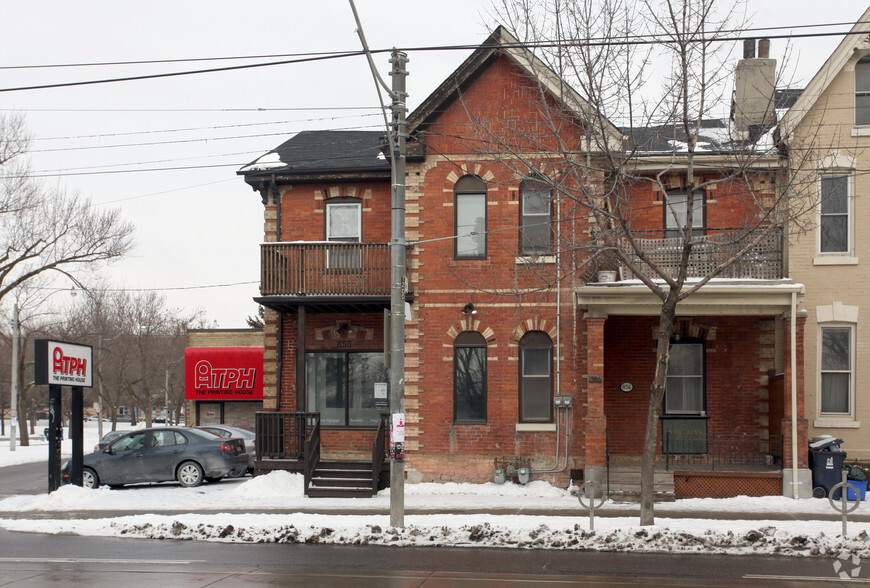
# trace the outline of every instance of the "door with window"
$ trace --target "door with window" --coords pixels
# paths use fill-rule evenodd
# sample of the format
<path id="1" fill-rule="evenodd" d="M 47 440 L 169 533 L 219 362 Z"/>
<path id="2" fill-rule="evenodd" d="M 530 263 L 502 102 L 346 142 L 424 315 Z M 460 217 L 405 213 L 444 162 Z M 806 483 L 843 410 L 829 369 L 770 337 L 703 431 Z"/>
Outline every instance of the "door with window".
<path id="1" fill-rule="evenodd" d="M 672 454 L 702 454 L 707 452 L 707 421 L 705 405 L 705 346 L 703 340 L 685 337 L 671 343 L 662 424 L 664 452 Z"/>

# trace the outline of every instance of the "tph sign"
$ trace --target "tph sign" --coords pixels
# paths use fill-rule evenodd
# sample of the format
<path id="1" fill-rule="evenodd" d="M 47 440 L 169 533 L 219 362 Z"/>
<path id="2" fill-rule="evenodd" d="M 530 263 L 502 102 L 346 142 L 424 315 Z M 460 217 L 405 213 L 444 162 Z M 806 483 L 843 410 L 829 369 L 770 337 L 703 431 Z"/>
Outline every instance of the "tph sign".
<path id="1" fill-rule="evenodd" d="M 88 346 L 49 340 L 35 340 L 35 384 L 40 385 L 55 385 L 59 386 L 92 387 L 93 373 L 92 346 Z"/>

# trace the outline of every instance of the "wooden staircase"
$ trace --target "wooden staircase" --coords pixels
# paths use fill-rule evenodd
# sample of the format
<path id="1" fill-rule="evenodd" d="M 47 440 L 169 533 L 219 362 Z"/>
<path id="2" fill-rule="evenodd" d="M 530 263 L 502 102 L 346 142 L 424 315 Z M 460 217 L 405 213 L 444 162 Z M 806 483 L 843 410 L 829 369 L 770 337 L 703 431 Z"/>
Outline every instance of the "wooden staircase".
<path id="1" fill-rule="evenodd" d="M 308 497 L 337 497 L 344 498 L 355 497 L 359 498 L 372 496 L 377 493 L 373 485 L 373 465 L 371 461 L 331 460 L 320 460 L 313 471 L 307 493 Z"/>

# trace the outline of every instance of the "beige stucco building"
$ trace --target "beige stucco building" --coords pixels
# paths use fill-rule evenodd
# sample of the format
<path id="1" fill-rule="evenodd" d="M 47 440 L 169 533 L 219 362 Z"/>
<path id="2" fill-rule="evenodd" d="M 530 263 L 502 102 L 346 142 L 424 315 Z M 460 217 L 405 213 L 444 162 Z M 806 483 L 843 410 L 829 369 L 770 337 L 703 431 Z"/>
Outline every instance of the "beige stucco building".
<path id="1" fill-rule="evenodd" d="M 870 253 L 867 248 L 870 225 L 870 112 L 870 44 L 868 35 L 855 32 L 870 31 L 870 12 L 869 8 L 824 64 L 780 122 L 778 130 L 781 143 L 787 150 L 789 169 L 780 187 L 794 193 L 793 206 L 804 213 L 791 229 L 803 231 L 793 238 L 789 253 L 789 276 L 806 287 L 804 306 L 807 313 L 805 332 L 805 408 L 810 437 L 829 434 L 844 439 L 849 460 L 870 461 L 870 345 Z"/>

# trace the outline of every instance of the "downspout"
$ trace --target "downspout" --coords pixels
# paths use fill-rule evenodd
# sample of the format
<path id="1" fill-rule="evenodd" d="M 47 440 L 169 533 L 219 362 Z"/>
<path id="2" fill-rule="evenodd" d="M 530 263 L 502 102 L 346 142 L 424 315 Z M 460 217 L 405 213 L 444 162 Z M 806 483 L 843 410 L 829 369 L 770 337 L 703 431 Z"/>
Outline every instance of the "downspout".
<path id="1" fill-rule="evenodd" d="M 281 405 L 281 395 L 283 380 L 282 375 L 283 371 L 284 331 L 284 313 L 280 312 L 278 316 L 277 335 L 277 363 L 276 386 L 276 405 L 273 412 L 279 412 Z M 270 178 L 270 183 L 269 188 L 276 204 L 276 242 L 281 242 L 282 238 L 281 229 L 281 197 L 278 191 L 274 172 Z"/>
<path id="2" fill-rule="evenodd" d="M 796 342 L 796 315 L 797 293 L 793 291 L 791 297 L 790 332 L 791 394 L 791 418 L 792 424 L 791 428 L 792 458 L 792 482 L 793 498 L 798 499 L 799 495 L 798 458 L 797 409 L 796 405 L 797 401 Z"/>

